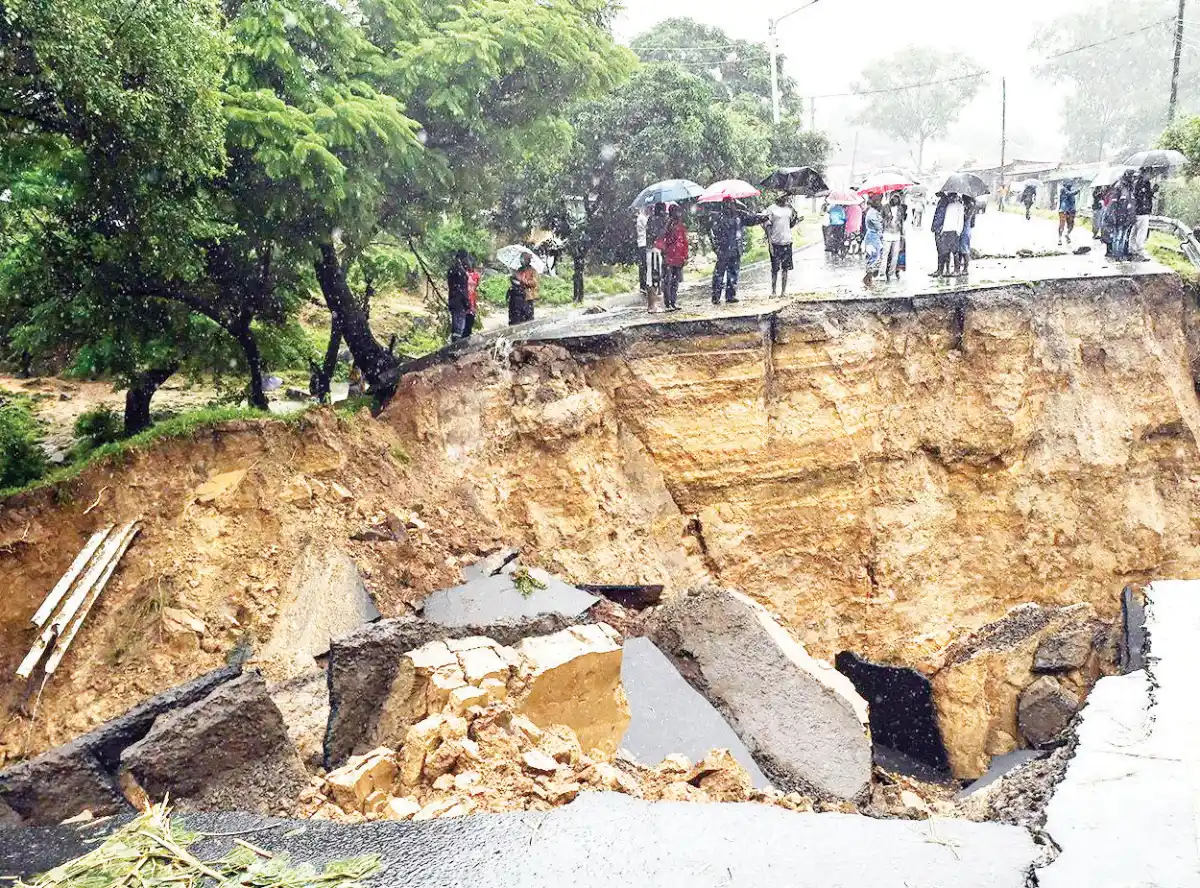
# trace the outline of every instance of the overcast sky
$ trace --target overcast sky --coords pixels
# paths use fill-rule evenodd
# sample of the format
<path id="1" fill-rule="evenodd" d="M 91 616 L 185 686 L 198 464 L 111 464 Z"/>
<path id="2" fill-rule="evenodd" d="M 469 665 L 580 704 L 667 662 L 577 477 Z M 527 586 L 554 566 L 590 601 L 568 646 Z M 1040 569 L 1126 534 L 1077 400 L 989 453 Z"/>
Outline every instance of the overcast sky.
<path id="1" fill-rule="evenodd" d="M 1087 6 L 1087 0 L 892 0 L 823 0 L 787 19 L 779 25 L 780 49 L 788 57 L 786 71 L 797 80 L 802 95 L 846 92 L 867 61 L 907 45 L 926 44 L 963 52 L 993 72 L 942 151 L 975 153 L 980 163 L 997 161 L 999 153 L 1000 73 L 1008 77 L 1009 121 L 1009 157 L 1057 160 L 1063 145 L 1057 122 L 1060 97 L 1046 84 L 1033 78 L 1029 72 L 1035 60 L 1026 50 L 1037 30 L 1052 18 Z M 732 37 L 765 42 L 768 17 L 786 14 L 805 0 L 626 0 L 626 8 L 616 23 L 617 38 L 625 43 L 663 19 L 686 16 L 723 29 Z M 817 100 L 816 126 L 829 130 L 843 142 L 843 153 L 848 153 L 855 128 L 846 121 L 855 111 L 856 98 Z M 887 157 L 883 139 L 864 132 L 860 139 L 862 150 L 881 163 L 899 162 L 900 158 Z M 950 163 L 960 163 L 962 156 L 945 158 Z M 872 157 L 858 159 L 870 166 Z"/>

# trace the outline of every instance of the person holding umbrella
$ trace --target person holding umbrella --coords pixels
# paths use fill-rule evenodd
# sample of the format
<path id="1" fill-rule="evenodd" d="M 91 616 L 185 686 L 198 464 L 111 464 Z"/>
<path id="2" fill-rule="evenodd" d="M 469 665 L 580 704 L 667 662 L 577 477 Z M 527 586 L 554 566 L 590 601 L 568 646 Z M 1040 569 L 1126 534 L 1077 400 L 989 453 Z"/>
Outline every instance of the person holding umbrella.
<path id="1" fill-rule="evenodd" d="M 721 202 L 719 213 L 712 227 L 712 235 L 717 257 L 712 279 L 712 304 L 719 304 L 723 290 L 726 303 L 738 303 L 737 293 L 746 225 L 760 225 L 767 220 L 765 216 L 744 213 L 736 206 L 732 197 L 725 197 Z"/>
<path id="2" fill-rule="evenodd" d="M 786 293 L 788 273 L 794 267 L 793 256 L 793 228 L 800 220 L 798 213 L 790 204 L 786 193 L 780 193 L 773 206 L 767 209 L 765 227 L 770 254 L 771 268 L 771 295 L 775 297 L 777 282 L 781 275 L 780 296 Z"/>
<path id="3" fill-rule="evenodd" d="M 659 202 L 654 205 L 653 212 L 647 222 L 647 251 L 648 283 L 650 288 L 657 288 L 662 286 L 662 254 L 656 245 L 666 232 L 668 222 L 666 202 Z"/>
<path id="4" fill-rule="evenodd" d="M 884 241 L 883 236 L 884 223 L 881 212 L 882 198 L 880 194 L 873 194 L 870 198 L 864 220 L 864 238 L 863 243 L 866 269 L 863 281 L 865 286 L 870 287 L 879 270 L 883 256 Z"/>
<path id="5" fill-rule="evenodd" d="M 1150 218 L 1153 213 L 1154 199 L 1159 187 L 1152 184 L 1147 173 L 1144 169 L 1140 174 L 1134 186 L 1134 199 L 1136 219 L 1133 237 L 1130 252 L 1132 258 L 1138 261 L 1148 261 L 1145 250 L 1149 232 Z"/>
<path id="6" fill-rule="evenodd" d="M 636 211 L 635 227 L 637 243 L 639 279 L 640 291 L 645 295 L 648 290 L 648 249 L 647 245 L 648 229 L 648 215 L 643 208 Z"/>
<path id="7" fill-rule="evenodd" d="M 508 320 L 510 326 L 534 319 L 534 305 L 538 297 L 539 281 L 537 272 L 533 265 L 533 255 L 530 251 L 521 254 L 519 267 L 510 278 L 510 286 L 507 294 Z"/>

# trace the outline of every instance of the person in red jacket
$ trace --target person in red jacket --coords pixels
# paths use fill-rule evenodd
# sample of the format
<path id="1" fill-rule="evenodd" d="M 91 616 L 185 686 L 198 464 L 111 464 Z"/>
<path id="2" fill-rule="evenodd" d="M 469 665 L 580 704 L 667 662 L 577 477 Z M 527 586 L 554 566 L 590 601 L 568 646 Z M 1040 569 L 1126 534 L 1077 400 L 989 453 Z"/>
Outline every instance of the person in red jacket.
<path id="1" fill-rule="evenodd" d="M 669 209 L 667 229 L 655 245 L 663 254 L 664 271 L 663 276 L 663 293 L 666 310 L 671 311 L 679 310 L 677 303 L 678 290 L 683 277 L 683 268 L 689 258 L 688 233 L 682 219 L 682 209 L 678 204 L 672 204 Z"/>

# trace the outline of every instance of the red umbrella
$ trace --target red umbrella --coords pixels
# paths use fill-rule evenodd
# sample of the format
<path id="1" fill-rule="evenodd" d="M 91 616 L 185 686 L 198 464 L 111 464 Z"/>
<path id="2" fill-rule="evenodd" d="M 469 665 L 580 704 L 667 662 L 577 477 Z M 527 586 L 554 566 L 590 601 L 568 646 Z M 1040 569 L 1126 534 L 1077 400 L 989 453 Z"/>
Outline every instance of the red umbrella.
<path id="1" fill-rule="evenodd" d="M 831 205 L 858 205 L 863 203 L 863 197 L 856 192 L 849 190 L 833 190 L 823 199 Z"/>
<path id="2" fill-rule="evenodd" d="M 741 199 L 759 196 L 761 192 L 754 186 L 744 180 L 730 179 L 717 182 L 709 186 L 698 199 L 698 203 L 706 203 L 719 202 L 728 199 Z"/>
<path id="3" fill-rule="evenodd" d="M 871 176 L 858 188 L 860 194 L 876 195 L 906 189 L 915 184 L 910 177 L 898 173 L 888 172 L 882 172 Z"/>

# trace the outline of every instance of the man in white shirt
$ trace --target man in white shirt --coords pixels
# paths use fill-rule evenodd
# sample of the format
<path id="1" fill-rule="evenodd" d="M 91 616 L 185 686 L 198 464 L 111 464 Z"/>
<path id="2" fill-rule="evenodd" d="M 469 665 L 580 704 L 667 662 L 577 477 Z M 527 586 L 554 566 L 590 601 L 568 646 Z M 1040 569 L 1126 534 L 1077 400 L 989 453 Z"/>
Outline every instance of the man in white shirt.
<path id="1" fill-rule="evenodd" d="M 644 209 L 639 209 L 636 216 L 636 231 L 638 251 L 639 282 L 641 292 L 645 293 L 647 289 L 647 229 L 648 215 Z"/>
<path id="2" fill-rule="evenodd" d="M 782 281 L 778 291 L 783 296 L 786 292 L 788 273 L 793 267 L 793 240 L 792 229 L 801 219 L 789 203 L 787 195 L 781 193 L 773 206 L 767 210 L 764 226 L 767 234 L 771 263 L 771 295 L 776 296 L 778 282 Z"/>

